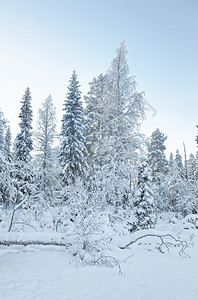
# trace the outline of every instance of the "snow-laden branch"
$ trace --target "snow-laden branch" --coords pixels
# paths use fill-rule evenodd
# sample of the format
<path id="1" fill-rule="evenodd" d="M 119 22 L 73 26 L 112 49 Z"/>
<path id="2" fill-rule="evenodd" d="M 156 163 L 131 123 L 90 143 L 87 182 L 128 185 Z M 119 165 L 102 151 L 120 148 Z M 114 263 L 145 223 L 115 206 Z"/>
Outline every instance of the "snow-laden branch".
<path id="1" fill-rule="evenodd" d="M 188 246 L 188 243 L 185 241 L 174 237 L 173 235 L 169 234 L 160 235 L 156 234 L 146 234 L 144 235 L 139 237 L 132 241 L 126 245 L 122 247 L 119 248 L 121 249 L 125 249 L 131 245 L 142 239 L 149 237 L 157 237 L 160 241 L 159 245 L 156 248 L 162 253 L 164 253 L 163 249 L 163 245 L 169 252 L 169 247 L 180 247 L 179 254 L 181 256 L 187 257 L 191 258 L 190 257 L 185 251 Z M 168 239 L 170 240 L 167 240 Z"/>
<path id="2" fill-rule="evenodd" d="M 66 242 L 60 241 L 61 242 L 53 241 L 47 241 L 31 240 L 27 241 L 19 240 L 2 240 L 4 241 L 0 241 L 0 245 L 8 246 L 11 245 L 18 245 L 22 246 L 33 245 L 42 245 L 59 246 L 63 246 L 68 247 L 68 244 L 64 243 Z"/>
<path id="3" fill-rule="evenodd" d="M 13 224 L 14 215 L 16 211 L 17 210 L 22 207 L 23 204 L 27 201 L 27 197 L 25 197 L 24 200 L 19 203 L 20 204 L 15 205 L 15 206 L 12 213 L 11 218 L 10 224 L 9 227 L 8 232 L 10 232 Z"/>

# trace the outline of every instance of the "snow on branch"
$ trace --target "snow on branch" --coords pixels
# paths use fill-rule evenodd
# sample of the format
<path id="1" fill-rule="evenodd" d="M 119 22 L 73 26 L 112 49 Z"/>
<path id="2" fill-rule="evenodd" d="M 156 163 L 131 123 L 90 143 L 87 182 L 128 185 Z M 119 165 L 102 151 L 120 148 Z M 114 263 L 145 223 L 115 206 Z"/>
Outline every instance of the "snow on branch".
<path id="1" fill-rule="evenodd" d="M 188 246 L 189 246 L 187 242 L 185 240 L 181 240 L 178 238 L 177 238 L 170 234 L 159 235 L 157 234 L 146 234 L 144 235 L 139 237 L 132 241 L 126 245 L 122 247 L 119 248 L 121 249 L 125 249 L 131 245 L 134 244 L 140 240 L 149 237 L 156 237 L 158 238 L 160 242 L 158 244 L 156 248 L 158 250 L 162 253 L 164 253 L 163 247 L 164 249 L 164 247 L 169 251 L 170 246 L 171 247 L 178 247 L 180 248 L 179 252 L 179 256 L 191 258 L 190 257 L 185 251 Z"/>
<path id="2" fill-rule="evenodd" d="M 118 260 L 112 256 L 109 256 L 101 255 L 98 259 L 93 262 L 94 265 L 98 264 L 99 266 L 103 266 L 111 268 L 114 268 L 116 265 L 118 268 L 118 274 L 121 275 L 122 275 L 122 272 L 120 264 Z"/>

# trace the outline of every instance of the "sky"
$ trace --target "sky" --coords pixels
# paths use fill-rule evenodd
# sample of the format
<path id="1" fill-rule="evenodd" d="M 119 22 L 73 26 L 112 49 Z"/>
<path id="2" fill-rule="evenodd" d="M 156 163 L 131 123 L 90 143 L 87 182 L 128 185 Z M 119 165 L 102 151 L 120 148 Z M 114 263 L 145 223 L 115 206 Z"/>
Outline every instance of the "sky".
<path id="1" fill-rule="evenodd" d="M 116 50 L 122 41 L 126 41 L 128 54 L 127 58 L 131 76 L 136 76 L 137 86 L 138 91 L 144 91 L 146 100 L 158 113 L 153 117 L 153 110 L 148 111 L 142 126 L 142 132 L 149 136 L 157 127 L 168 137 L 166 143 L 167 157 L 172 150 L 174 154 L 177 148 L 183 154 L 183 142 L 185 142 L 188 155 L 196 151 L 195 139 L 197 132 L 195 125 L 198 124 L 198 6 L 198 0 L 81 0 L 72 1 L 64 0 L 0 0 L 0 107 L 6 117 L 10 122 L 13 139 L 19 130 L 19 117 L 21 102 L 25 90 L 29 85 L 32 96 L 32 103 L 34 118 L 34 130 L 37 117 L 37 112 L 44 100 L 51 94 L 57 113 L 58 130 L 60 130 L 63 104 L 66 97 L 68 82 L 74 69 L 76 70 L 81 87 L 82 95 L 86 94 L 89 90 L 89 82 L 100 74 L 106 72 L 116 54 Z"/>

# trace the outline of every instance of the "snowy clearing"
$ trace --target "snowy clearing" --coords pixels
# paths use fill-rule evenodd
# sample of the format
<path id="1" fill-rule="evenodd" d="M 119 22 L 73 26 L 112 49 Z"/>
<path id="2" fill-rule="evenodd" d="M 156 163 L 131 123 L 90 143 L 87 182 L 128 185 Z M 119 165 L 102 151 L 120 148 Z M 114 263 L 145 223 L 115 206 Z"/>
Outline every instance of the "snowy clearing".
<path id="1" fill-rule="evenodd" d="M 83 266 L 82 263 L 76 261 L 74 256 L 64 247 L 54 246 L 0 246 L 0 283 L 1 299 L 7 300 L 10 299 L 26 299 L 30 300 L 41 299 L 53 300 L 55 299 L 76 300 L 81 299 L 92 300 L 99 299 L 118 300 L 122 299 L 149 300 L 180 300 L 197 299 L 198 289 L 198 253 L 197 249 L 198 243 L 198 238 L 196 233 L 193 247 L 188 248 L 188 253 L 191 258 L 184 258 L 180 257 L 176 248 L 163 254 L 154 250 L 148 251 L 145 246 L 135 245 L 124 250 L 120 249 L 116 246 L 105 254 L 110 255 L 117 259 L 120 263 L 122 271 L 122 275 L 118 275 L 118 267 L 110 268 L 102 266 Z M 189 230 L 185 236 L 189 235 Z"/>

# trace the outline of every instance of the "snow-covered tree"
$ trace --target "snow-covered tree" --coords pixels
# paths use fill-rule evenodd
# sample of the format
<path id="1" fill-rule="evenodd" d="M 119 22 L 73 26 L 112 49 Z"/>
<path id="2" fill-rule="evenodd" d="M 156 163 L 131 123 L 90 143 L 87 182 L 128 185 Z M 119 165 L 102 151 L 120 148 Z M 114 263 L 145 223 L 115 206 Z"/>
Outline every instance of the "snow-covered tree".
<path id="1" fill-rule="evenodd" d="M 6 128 L 6 120 L 5 120 L 3 112 L 0 111 L 0 203 L 4 205 L 5 207 L 9 206 L 12 201 L 13 201 L 15 190 L 13 186 L 13 184 L 11 174 L 10 151 L 8 153 L 7 144 L 11 145 L 10 144 L 10 140 L 8 144 L 7 140 L 8 134 L 6 134 L 10 131 L 6 130 L 8 131 L 4 135 Z"/>
<path id="2" fill-rule="evenodd" d="M 104 128 L 106 120 L 105 116 L 106 104 L 105 92 L 106 88 L 106 77 L 101 74 L 97 78 L 93 78 L 92 82 L 89 83 L 90 87 L 90 90 L 85 98 L 86 107 L 85 110 L 85 144 L 87 149 L 88 155 L 87 159 L 88 165 L 88 170 L 87 177 L 88 187 L 90 198 L 94 198 L 96 201 L 96 194 L 95 194 L 100 187 L 99 186 L 98 174 L 100 169 L 103 164 L 103 158 L 100 154 L 101 149 L 103 142 L 103 137 L 104 133 L 102 129 Z"/>
<path id="3" fill-rule="evenodd" d="M 189 181 L 184 174 L 183 170 L 182 158 L 177 150 L 176 157 L 177 157 L 174 161 L 172 166 L 170 166 L 167 174 L 164 178 L 164 182 L 162 184 L 162 188 L 161 199 L 163 199 L 163 203 L 164 207 L 167 211 L 172 211 L 176 213 L 180 213 L 183 215 L 196 212 L 198 207 L 196 197 L 196 185 L 191 181 L 189 175 Z"/>
<path id="4" fill-rule="evenodd" d="M 98 148 L 100 148 L 101 140 L 102 139 L 101 134 L 101 129 L 103 128 L 105 120 L 105 99 L 106 77 L 101 74 L 97 78 L 93 78 L 92 82 L 89 83 L 90 87 L 90 90 L 85 98 L 86 107 L 85 112 L 85 125 L 86 123 L 85 132 L 85 137 L 86 145 L 88 152 L 89 159 L 88 160 L 90 165 L 98 164 L 97 160 Z"/>
<path id="5" fill-rule="evenodd" d="M 183 179 L 186 178 L 185 173 L 185 171 L 183 163 L 182 156 L 180 154 L 178 148 L 176 151 L 175 159 L 175 163 L 176 163 L 179 174 Z"/>
<path id="6" fill-rule="evenodd" d="M 198 133 L 195 140 L 197 144 L 198 146 Z M 195 126 L 198 128 L 198 125 Z"/>
<path id="7" fill-rule="evenodd" d="M 196 174 L 195 177 L 196 175 L 196 180 L 198 180 L 198 151 L 197 149 L 195 157 L 196 161 Z M 198 150 L 198 135 L 197 133 L 196 140 L 197 148 Z M 198 128 L 198 125 L 195 126 Z"/>
<path id="8" fill-rule="evenodd" d="M 4 118 L 4 114 L 0 109 L 0 151 L 3 152 L 4 152 L 4 134 L 6 122 L 6 119 Z"/>
<path id="9" fill-rule="evenodd" d="M 157 129 L 152 133 L 151 138 L 151 140 L 148 149 L 148 161 L 151 168 L 152 173 L 153 181 L 157 181 L 159 176 L 162 174 L 166 174 L 168 169 L 167 167 L 168 163 L 164 152 L 166 148 L 164 144 L 167 138 L 163 133 L 161 133 L 159 129 Z"/>
<path id="10" fill-rule="evenodd" d="M 189 180 L 191 183 L 195 183 L 197 179 L 197 175 L 196 177 L 197 171 L 197 164 L 196 157 L 191 153 L 189 156 L 189 158 L 187 162 L 188 166 L 188 172 Z"/>
<path id="11" fill-rule="evenodd" d="M 183 180 L 180 175 L 178 167 L 175 161 L 174 161 L 172 165 L 171 167 L 170 165 L 167 175 L 164 179 L 163 187 L 162 192 L 163 190 L 163 200 L 165 207 L 166 211 L 172 211 L 177 212 L 178 210 L 179 201 L 181 201 L 184 189 L 184 184 Z"/>
<path id="12" fill-rule="evenodd" d="M 165 207 L 166 205 L 164 200 L 162 196 L 163 192 L 164 184 L 166 175 L 168 171 L 168 162 L 167 160 L 164 152 L 166 148 L 164 144 L 167 138 L 163 133 L 161 133 L 159 129 L 157 129 L 152 133 L 150 143 L 148 147 L 148 162 L 150 166 L 151 170 L 152 180 L 154 184 L 155 182 L 155 200 L 159 211 L 162 211 L 167 208 Z"/>
<path id="13" fill-rule="evenodd" d="M 16 158 L 19 162 L 20 161 L 27 163 L 31 160 L 31 152 L 33 149 L 32 132 L 31 134 L 32 126 L 32 118 L 33 112 L 32 114 L 31 99 L 31 95 L 30 90 L 31 89 L 27 88 L 21 102 L 22 103 L 21 110 L 19 117 L 22 120 L 19 124 L 21 130 L 19 134 L 17 136 L 15 142 Z"/>
<path id="14" fill-rule="evenodd" d="M 22 103 L 21 110 L 19 117 L 21 120 L 19 124 L 20 128 L 20 133 L 16 137 L 14 144 L 14 162 L 15 166 L 12 173 L 13 177 L 15 180 L 15 185 L 17 192 L 16 202 L 19 202 L 24 196 L 32 194 L 35 187 L 33 187 L 33 173 L 31 164 L 31 151 L 33 150 L 32 129 L 32 113 L 30 88 L 27 88 L 21 102 Z"/>
<path id="15" fill-rule="evenodd" d="M 46 98 L 46 100 L 42 103 L 42 107 L 38 110 L 37 130 L 35 133 L 37 156 L 36 154 L 36 159 L 37 163 L 35 164 L 38 169 L 36 171 L 37 184 L 39 185 L 39 189 L 44 193 L 45 200 L 53 200 L 53 192 L 57 183 L 57 178 L 55 170 L 54 161 L 55 158 L 54 155 L 53 147 L 56 136 L 57 138 L 56 129 L 56 112 L 55 108 L 53 104 L 51 95 Z"/>
<path id="16" fill-rule="evenodd" d="M 11 144 L 12 146 L 11 137 L 11 133 L 10 126 L 7 126 L 6 132 L 5 135 L 5 141 L 4 146 L 6 158 L 10 163 L 11 160 Z"/>
<path id="17" fill-rule="evenodd" d="M 6 162 L 4 148 L 4 134 L 5 122 L 4 115 L 2 111 L 0 111 L 0 202 L 2 205 L 5 201 L 4 185 L 6 185 L 6 167 L 7 169 Z"/>
<path id="18" fill-rule="evenodd" d="M 87 151 L 85 146 L 84 131 L 84 118 L 83 105 L 81 99 L 81 93 L 79 89 L 80 86 L 77 80 L 77 76 L 75 71 L 74 71 L 70 80 L 70 83 L 68 87 L 68 91 L 66 99 L 64 103 L 64 114 L 62 119 L 61 140 L 60 153 L 59 155 L 61 164 L 63 169 L 62 172 L 62 181 L 63 185 L 74 184 L 76 179 L 77 178 L 85 176 L 87 165 L 86 161 Z"/>
<path id="19" fill-rule="evenodd" d="M 105 76 L 105 91 L 103 101 L 103 122 L 100 123 L 100 134 L 97 136 L 101 139 L 97 151 L 100 163 L 100 168 L 98 176 L 98 180 L 100 187 L 102 197 L 106 199 L 107 202 L 117 206 L 125 203 L 131 188 L 130 183 L 130 178 L 134 176 L 134 166 L 138 158 L 139 151 L 141 147 L 142 143 L 141 135 L 139 134 L 138 129 L 144 114 L 143 93 L 136 92 L 136 83 L 134 77 L 129 76 L 129 70 L 126 57 L 127 53 L 125 43 L 121 43 L 120 49 L 117 49 L 117 54 Z"/>
<path id="20" fill-rule="evenodd" d="M 169 158 L 168 167 L 171 168 L 173 166 L 174 162 L 174 157 L 172 152 L 171 151 Z"/>
<path id="21" fill-rule="evenodd" d="M 153 228 L 156 222 L 156 209 L 155 205 L 153 187 L 152 188 L 153 183 L 152 182 L 151 171 L 146 159 L 142 159 L 142 160 L 138 168 L 138 176 L 137 187 L 134 205 L 135 214 L 137 221 L 134 225 L 132 230 L 144 229 Z"/>

